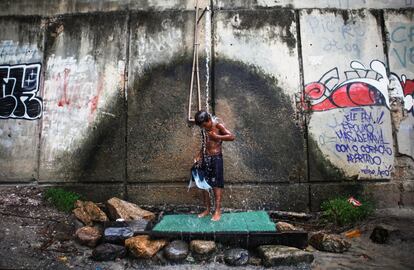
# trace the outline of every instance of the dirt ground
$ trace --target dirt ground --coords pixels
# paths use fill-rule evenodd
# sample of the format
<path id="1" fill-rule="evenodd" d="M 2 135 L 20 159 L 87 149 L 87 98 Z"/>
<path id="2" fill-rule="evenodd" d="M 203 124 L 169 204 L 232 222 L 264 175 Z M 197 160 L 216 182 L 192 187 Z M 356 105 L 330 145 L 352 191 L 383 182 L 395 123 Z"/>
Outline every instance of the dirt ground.
<path id="1" fill-rule="evenodd" d="M 148 260 L 141 260 L 130 258 L 120 259 L 113 262 L 94 262 L 90 257 L 92 249 L 77 244 L 72 237 L 75 227 L 75 221 L 73 216 L 58 211 L 43 201 L 41 188 L 31 187 L 2 186 L 0 192 L 0 269 L 87 269 L 100 270 L 109 269 L 113 270 L 132 269 L 235 269 L 224 264 L 221 258 L 214 258 L 209 262 L 196 264 L 190 260 L 183 264 L 174 265 L 162 263 L 156 259 Z M 273 269 L 398 269 L 413 269 L 414 261 L 412 254 L 414 247 L 414 209 L 400 208 L 402 209 L 385 209 L 376 212 L 374 216 L 364 222 L 353 227 L 352 229 L 360 229 L 362 233 L 361 237 L 349 239 L 352 245 L 348 252 L 341 254 L 321 252 L 309 247 L 308 249 L 314 253 L 315 259 L 311 266 L 304 265 L 297 267 L 278 267 Z M 389 244 L 374 244 L 369 237 L 375 225 L 381 223 L 390 225 L 400 230 L 400 236 L 394 239 Z M 321 229 L 332 230 L 332 228 L 321 228 L 310 221 L 306 223 L 292 223 L 312 231 Z M 239 269 L 265 269 L 262 267 L 250 266 L 236 268 Z"/>

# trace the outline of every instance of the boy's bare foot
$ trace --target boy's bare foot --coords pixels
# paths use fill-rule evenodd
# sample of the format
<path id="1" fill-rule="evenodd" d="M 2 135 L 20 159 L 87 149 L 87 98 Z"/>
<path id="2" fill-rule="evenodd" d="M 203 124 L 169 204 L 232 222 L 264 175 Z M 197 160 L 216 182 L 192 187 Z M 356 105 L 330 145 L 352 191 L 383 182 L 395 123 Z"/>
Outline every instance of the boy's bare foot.
<path id="1" fill-rule="evenodd" d="M 210 214 L 210 210 L 206 210 L 202 212 L 203 213 L 198 214 L 198 218 L 201 218 Z"/>
<path id="2" fill-rule="evenodd" d="M 211 220 L 214 221 L 219 221 L 221 217 L 221 213 L 219 212 L 215 212 L 214 215 L 213 215 Z"/>

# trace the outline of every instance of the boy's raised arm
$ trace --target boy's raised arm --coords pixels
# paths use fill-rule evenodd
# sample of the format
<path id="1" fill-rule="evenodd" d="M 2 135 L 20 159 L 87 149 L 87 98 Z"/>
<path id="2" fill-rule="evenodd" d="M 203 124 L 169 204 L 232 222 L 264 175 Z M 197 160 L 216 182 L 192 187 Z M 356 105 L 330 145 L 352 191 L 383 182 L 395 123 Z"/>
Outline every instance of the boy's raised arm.
<path id="1" fill-rule="evenodd" d="M 223 141 L 233 141 L 235 139 L 235 135 L 230 132 L 223 124 L 219 123 L 218 125 L 217 123 L 217 127 L 222 135 L 218 135 L 217 133 L 217 139 L 219 139 Z"/>

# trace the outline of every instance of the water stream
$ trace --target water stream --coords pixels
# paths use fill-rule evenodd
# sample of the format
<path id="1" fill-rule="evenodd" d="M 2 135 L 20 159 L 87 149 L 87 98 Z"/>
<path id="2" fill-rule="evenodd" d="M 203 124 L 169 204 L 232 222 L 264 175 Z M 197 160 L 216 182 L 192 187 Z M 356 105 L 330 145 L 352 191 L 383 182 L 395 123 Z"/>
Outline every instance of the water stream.
<path id="1" fill-rule="evenodd" d="M 210 71 L 209 67 L 211 52 L 211 13 L 209 7 L 207 7 L 207 10 L 205 14 L 205 44 L 206 64 L 206 81 L 205 86 L 206 90 L 206 111 L 209 112 L 209 89 Z"/>

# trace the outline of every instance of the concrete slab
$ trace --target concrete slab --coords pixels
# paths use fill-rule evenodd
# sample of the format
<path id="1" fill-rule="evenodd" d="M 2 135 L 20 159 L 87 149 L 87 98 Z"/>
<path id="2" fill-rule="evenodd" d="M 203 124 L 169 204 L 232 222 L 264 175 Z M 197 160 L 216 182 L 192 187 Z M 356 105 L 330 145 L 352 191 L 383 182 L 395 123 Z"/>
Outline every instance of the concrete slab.
<path id="1" fill-rule="evenodd" d="M 187 122 L 187 107 L 191 74 L 194 25 L 194 12 L 139 12 L 131 15 L 130 56 L 128 90 L 128 153 L 127 166 L 129 182 L 166 182 L 187 181 L 194 158 L 201 147 L 201 140 L 199 128 L 189 126 Z M 201 30 L 200 37 L 199 61 L 201 85 L 204 93 L 205 81 L 205 49 L 203 32 Z M 200 29 L 203 29 L 204 18 L 201 22 Z"/>
<path id="2" fill-rule="evenodd" d="M 44 31 L 40 18 L 36 17 L 20 18 L 0 18 L 0 76 L 2 92 L 0 102 L 0 180 L 6 182 L 29 182 L 38 178 L 38 156 L 40 123 L 43 111 L 42 107 L 41 80 L 41 73 L 43 69 L 43 51 Z M 32 101 L 28 100 L 30 96 Z"/>
<path id="3" fill-rule="evenodd" d="M 225 179 L 231 182 L 246 182 L 250 181 L 267 182 L 297 182 L 306 180 L 306 167 L 303 135 L 295 120 L 294 95 L 300 91 L 295 14 L 289 10 L 270 11 L 266 10 L 255 11 L 247 10 L 238 11 L 220 11 L 215 14 L 214 48 L 215 52 L 214 83 L 215 113 L 225 124 L 229 129 L 235 131 L 236 138 L 234 142 L 223 144 L 225 156 Z"/>
<path id="4" fill-rule="evenodd" d="M 385 11 L 384 16 L 386 29 L 389 34 L 388 47 L 389 66 L 392 73 L 390 77 L 394 80 L 395 84 L 390 85 L 390 89 L 394 89 L 390 93 L 394 99 L 398 99 L 402 105 L 403 111 L 402 115 L 395 120 L 398 148 L 398 152 L 402 154 L 407 155 L 414 158 L 414 72 L 414 56 L 413 35 L 414 29 L 413 20 L 414 12 L 409 10 L 404 11 Z"/>
<path id="5" fill-rule="evenodd" d="M 45 111 L 42 128 L 40 163 L 40 181 L 123 181 L 125 174 L 125 120 L 124 97 L 124 78 L 126 55 L 126 48 L 125 44 L 126 36 L 127 16 L 123 14 L 94 14 L 60 18 L 49 25 L 47 32 L 47 69 L 45 77 L 44 103 Z"/>
<path id="6" fill-rule="evenodd" d="M 300 20 L 301 24 L 302 54 L 308 56 L 303 58 L 303 65 L 305 85 L 304 95 L 308 103 L 305 107 L 311 114 L 308 125 L 309 129 L 310 177 L 311 181 L 325 181 L 356 178 L 361 179 L 390 179 L 394 161 L 392 132 L 388 91 L 388 81 L 382 43 L 381 20 L 378 14 L 372 11 L 363 10 L 359 11 L 340 11 L 302 10 Z M 352 129 L 356 127 L 369 127 L 369 131 L 361 129 Z M 366 147 L 375 149 L 365 151 Z M 355 117 L 349 118 L 350 113 Z"/>

